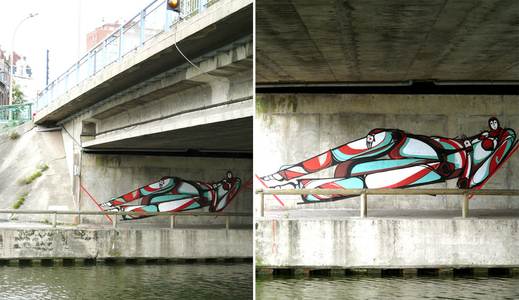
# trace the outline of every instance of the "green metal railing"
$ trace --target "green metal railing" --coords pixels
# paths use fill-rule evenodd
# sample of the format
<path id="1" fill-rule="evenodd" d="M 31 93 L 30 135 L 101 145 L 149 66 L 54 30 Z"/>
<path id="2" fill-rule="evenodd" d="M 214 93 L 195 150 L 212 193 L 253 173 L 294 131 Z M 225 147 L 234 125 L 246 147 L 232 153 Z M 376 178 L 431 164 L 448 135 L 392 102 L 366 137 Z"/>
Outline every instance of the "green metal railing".
<path id="1" fill-rule="evenodd" d="M 0 124 L 9 125 L 13 125 L 13 126 L 21 124 L 31 120 L 32 118 L 32 104 L 21 104 L 17 105 L 0 105 Z"/>
<path id="2" fill-rule="evenodd" d="M 99 72 L 113 63 L 120 62 L 122 58 L 129 54 L 133 54 L 135 50 L 141 48 L 150 40 L 154 37 L 164 32 L 171 30 L 172 26 L 180 22 L 182 22 L 204 11 L 220 0 L 180 0 L 181 13 L 179 14 L 167 9 L 166 0 L 154 0 L 125 23 L 90 50 L 84 56 L 71 66 L 68 70 L 53 81 L 42 91 L 38 95 L 36 102 L 35 111 L 39 111 L 46 107 L 73 87 L 92 77 Z"/>

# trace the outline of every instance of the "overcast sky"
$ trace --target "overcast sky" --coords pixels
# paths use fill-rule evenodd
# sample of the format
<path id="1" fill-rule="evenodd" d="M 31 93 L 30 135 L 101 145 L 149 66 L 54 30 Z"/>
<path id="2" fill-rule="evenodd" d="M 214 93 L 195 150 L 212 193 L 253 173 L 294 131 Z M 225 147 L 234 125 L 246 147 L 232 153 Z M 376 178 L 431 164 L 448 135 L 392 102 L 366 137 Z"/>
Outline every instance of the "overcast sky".
<path id="1" fill-rule="evenodd" d="M 78 41 L 81 55 L 85 53 L 86 43 L 86 34 L 106 22 L 113 22 L 117 20 L 128 20 L 153 0 L 57 0 L 0 0 L 0 7 L 1 14 L 0 21 L 0 46 L 3 50 L 10 51 L 11 47 L 11 41 L 16 25 L 23 19 L 31 13 L 40 13 L 35 17 L 27 20 L 19 27 L 15 39 L 15 49 L 17 53 L 26 56 L 33 69 L 34 76 L 38 89 L 42 89 L 45 84 L 45 61 L 46 49 L 50 49 L 50 80 L 56 78 L 72 65 L 78 59 Z"/>

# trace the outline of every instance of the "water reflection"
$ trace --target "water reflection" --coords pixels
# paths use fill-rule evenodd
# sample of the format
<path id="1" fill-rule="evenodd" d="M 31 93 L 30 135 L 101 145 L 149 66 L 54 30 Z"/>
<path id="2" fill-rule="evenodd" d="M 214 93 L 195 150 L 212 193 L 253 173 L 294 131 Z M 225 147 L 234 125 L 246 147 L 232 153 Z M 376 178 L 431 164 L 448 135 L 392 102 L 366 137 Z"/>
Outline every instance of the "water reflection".
<path id="1" fill-rule="evenodd" d="M 362 276 L 334 278 L 327 277 L 302 279 L 291 278 L 268 280 L 258 277 L 256 287 L 257 300 L 278 299 L 412 299 L 519 299 L 519 277 L 505 277 L 440 278 L 426 277 L 404 278 L 378 278 Z"/>
<path id="2" fill-rule="evenodd" d="M 0 299 L 138 299 L 252 299 L 252 264 L 234 264 L 230 265 L 216 264 L 187 264 L 185 265 L 122 265 L 108 266 L 104 265 L 88 266 L 18 267 L 6 266 L 0 268 Z"/>

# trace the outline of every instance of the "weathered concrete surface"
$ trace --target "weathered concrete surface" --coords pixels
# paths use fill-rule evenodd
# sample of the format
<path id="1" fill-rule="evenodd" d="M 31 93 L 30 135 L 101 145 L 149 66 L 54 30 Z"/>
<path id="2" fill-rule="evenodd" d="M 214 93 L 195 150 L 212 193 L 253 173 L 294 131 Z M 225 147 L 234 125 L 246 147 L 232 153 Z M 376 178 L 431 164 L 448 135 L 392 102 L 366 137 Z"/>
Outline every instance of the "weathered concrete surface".
<path id="1" fill-rule="evenodd" d="M 1 134 L 0 139 L 0 183 L 0 209 L 11 209 L 13 205 L 22 195 L 26 194 L 26 199 L 20 209 L 45 210 L 49 209 L 62 210 L 72 210 L 77 208 L 71 198 L 72 187 L 66 163 L 64 148 L 60 132 L 40 132 L 31 122 Z M 44 171 L 42 175 L 29 184 L 21 182 L 26 178 L 34 174 L 40 165 L 47 165 L 48 169 Z M 18 215 L 17 219 L 24 219 L 43 220 L 49 216 L 24 216 Z M 20 136 L 15 139 L 8 138 L 14 131 Z M 7 215 L 0 215 L 2 219 Z"/>
<path id="2" fill-rule="evenodd" d="M 348 268 L 362 267 L 373 268 L 421 268 L 434 267 L 519 266 L 519 220 L 515 218 L 495 219 L 441 219 L 345 218 L 337 219 L 323 218 L 313 219 L 262 219 L 257 221 L 256 238 L 256 267 L 314 267 L 331 268 L 335 267 Z"/>
<path id="3" fill-rule="evenodd" d="M 0 232 L 0 259 L 64 258 L 211 258 L 252 257 L 252 229 L 232 229 L 227 232 L 225 229 L 122 229 L 115 230 L 101 229 L 12 229 L 3 228 Z"/>
<path id="4" fill-rule="evenodd" d="M 295 163 L 329 149 L 365 136 L 373 128 L 397 128 L 416 134 L 456 137 L 464 134 L 468 136 L 477 134 L 488 128 L 487 121 L 490 116 L 497 116 L 503 127 L 510 127 L 519 132 L 519 96 L 449 95 L 400 95 L 302 94 L 268 95 L 264 94 L 257 97 L 255 127 L 255 173 L 261 176 L 275 172 L 283 165 Z M 374 209 L 460 209 L 460 197 L 400 196 L 395 197 L 369 196 L 368 207 Z M 519 189 L 519 154 L 515 153 L 484 187 L 500 189 Z M 511 197 L 476 197 L 471 200 L 470 208 L 493 209 L 519 208 L 519 199 Z M 297 209 L 328 208 L 359 208 L 358 197 L 329 203 L 298 205 Z M 282 196 L 288 208 L 294 208 L 301 197 Z M 266 196 L 266 209 L 283 209 L 271 196 Z M 450 182 L 428 186 L 432 188 L 456 188 L 455 180 Z M 333 177 L 332 168 L 312 175 L 316 177 Z"/>
<path id="5" fill-rule="evenodd" d="M 112 96 L 84 110 L 73 119 L 63 122 L 70 130 L 70 126 L 81 126 L 82 143 L 85 148 L 165 149 L 176 150 L 189 148 L 210 150 L 231 149 L 252 152 L 252 138 L 247 140 L 239 137 L 252 133 L 252 100 L 253 96 L 252 75 L 252 36 L 240 45 L 225 51 L 218 51 L 212 56 L 207 58 L 196 68 L 187 64 L 158 75 Z M 235 124 L 236 120 L 243 120 L 240 126 Z M 92 126 L 93 130 L 88 133 L 87 126 Z M 224 139 L 220 144 L 215 142 Z"/>
<path id="6" fill-rule="evenodd" d="M 486 1 L 464 0 L 451 1 L 437 0 L 417 0 L 369 1 L 362 0 L 328 1 L 295 0 L 263 0 L 256 3 L 257 83 L 289 82 L 394 81 L 414 79 L 459 80 L 519 80 L 519 69 L 517 47 L 517 38 L 519 30 L 519 2 L 514 0 L 496 0 Z"/>

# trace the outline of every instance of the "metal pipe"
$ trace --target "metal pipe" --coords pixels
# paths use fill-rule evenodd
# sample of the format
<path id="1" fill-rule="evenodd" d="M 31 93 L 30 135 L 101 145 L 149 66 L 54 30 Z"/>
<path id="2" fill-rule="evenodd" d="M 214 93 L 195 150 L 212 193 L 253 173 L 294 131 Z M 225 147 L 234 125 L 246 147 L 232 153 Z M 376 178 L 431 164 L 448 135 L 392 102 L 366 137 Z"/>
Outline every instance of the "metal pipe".
<path id="1" fill-rule="evenodd" d="M 433 196 L 440 195 L 465 195 L 467 192 L 473 195 L 483 195 L 506 196 L 519 196 L 519 189 L 493 189 L 471 190 L 469 191 L 461 189 L 389 189 L 385 189 L 291 189 L 265 189 L 257 190 L 256 193 L 261 193 L 273 195 L 305 195 L 309 194 L 326 195 L 360 195 L 364 192 L 371 195 L 429 195 Z"/>
<path id="2" fill-rule="evenodd" d="M 178 216 L 204 216 L 208 217 L 223 216 L 228 216 L 243 217 L 252 216 L 252 213 L 248 212 L 146 212 L 145 214 L 148 216 L 171 216 L 169 215 Z M 0 209 L 0 214 L 45 214 L 68 215 L 77 215 L 79 211 L 75 210 L 29 210 L 7 209 Z M 130 215 L 136 216 L 143 215 L 143 213 L 136 212 L 132 211 L 127 212 L 125 211 L 81 211 L 81 215 L 116 215 L 120 216 L 125 215 Z"/>

